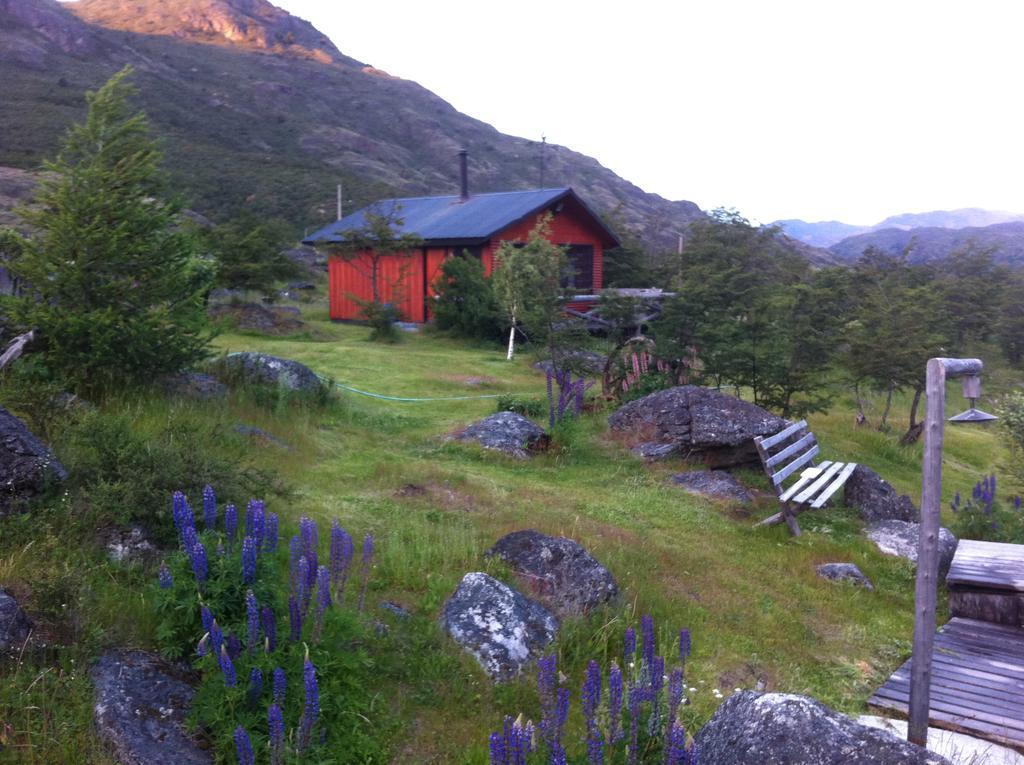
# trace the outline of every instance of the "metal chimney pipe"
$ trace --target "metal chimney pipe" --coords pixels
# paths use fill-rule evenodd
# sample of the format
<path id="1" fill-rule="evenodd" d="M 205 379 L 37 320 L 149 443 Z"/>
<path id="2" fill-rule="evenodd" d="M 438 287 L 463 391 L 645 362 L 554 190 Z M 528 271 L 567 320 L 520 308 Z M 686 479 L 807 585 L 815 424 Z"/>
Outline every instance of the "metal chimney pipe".
<path id="1" fill-rule="evenodd" d="M 465 201 L 469 199 L 468 174 L 468 151 L 463 149 L 458 152 L 460 168 L 460 195 L 462 200 Z"/>

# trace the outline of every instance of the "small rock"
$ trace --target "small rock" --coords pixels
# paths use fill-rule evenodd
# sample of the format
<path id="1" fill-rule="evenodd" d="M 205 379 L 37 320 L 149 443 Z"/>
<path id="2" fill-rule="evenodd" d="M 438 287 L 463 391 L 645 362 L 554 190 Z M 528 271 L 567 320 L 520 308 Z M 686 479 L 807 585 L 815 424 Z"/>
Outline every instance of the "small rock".
<path id="1" fill-rule="evenodd" d="M 849 563 L 840 563 L 828 563 L 819 565 L 816 569 L 819 576 L 823 578 L 835 581 L 848 581 L 861 586 L 869 590 L 874 590 L 873 585 L 870 580 L 865 576 L 855 564 Z"/>
<path id="2" fill-rule="evenodd" d="M 681 454 L 682 448 L 679 443 L 642 442 L 631 448 L 632 453 L 648 461 L 660 461 Z"/>
<path id="3" fill-rule="evenodd" d="M 234 425 L 233 430 L 239 434 L 264 443 L 276 446 L 287 451 L 292 451 L 292 447 L 285 442 L 257 427 L 242 423 Z"/>
<path id="4" fill-rule="evenodd" d="M 127 528 L 114 530 L 108 538 L 106 545 L 109 559 L 113 562 L 123 564 L 144 564 L 153 560 L 156 556 L 158 551 L 140 527 L 135 526 Z"/>
<path id="5" fill-rule="evenodd" d="M 0 655 L 11 653 L 20 650 L 32 631 L 33 626 L 27 615 L 14 598 L 0 587 Z"/>
<path id="6" fill-rule="evenodd" d="M 380 603 L 380 608 L 391 613 L 401 619 L 408 619 L 412 615 L 404 608 L 396 603 L 385 601 Z"/>
<path id="7" fill-rule="evenodd" d="M 844 488 L 846 506 L 857 509 L 862 519 L 869 523 L 888 520 L 915 522 L 919 521 L 919 511 L 908 495 L 897 495 L 896 490 L 876 472 L 867 466 L 859 464 L 851 475 Z"/>
<path id="8" fill-rule="evenodd" d="M 5 409 L 0 407 L 0 495 L 0 517 L 9 512 L 24 509 L 30 499 L 39 494 L 49 482 L 67 480 L 66 470 L 47 447 L 35 437 L 22 421 Z"/>
<path id="9" fill-rule="evenodd" d="M 543 606 L 482 572 L 471 572 L 466 574 L 457 589 L 444 605 L 441 620 L 442 626 L 452 638 L 475 657 L 489 676 L 496 681 L 510 680 L 515 677 L 554 640 L 558 629 L 558 620 Z"/>
<path id="10" fill-rule="evenodd" d="M 612 574 L 577 542 L 563 537 L 554 537 L 529 529 L 510 533 L 499 540 L 485 555 L 499 557 L 510 565 L 529 591 L 561 617 L 578 616 L 617 597 L 618 587 Z"/>
<path id="11" fill-rule="evenodd" d="M 798 695 L 744 691 L 732 695 L 721 704 L 712 718 L 695 736 L 701 763 L 722 765 L 951 765 L 947 759 L 897 737 L 891 733 L 862 725 L 809 697 Z"/>
<path id="12" fill-rule="evenodd" d="M 476 441 L 486 448 L 503 452 L 517 458 L 524 459 L 529 456 L 529 451 L 535 449 L 546 442 L 547 436 L 541 428 L 524 416 L 516 413 L 503 411 L 491 415 L 471 425 L 455 436 L 458 441 Z"/>
<path id="13" fill-rule="evenodd" d="M 309 393 L 319 392 L 324 385 L 314 372 L 306 366 L 295 361 L 257 352 L 240 352 L 227 355 L 218 365 L 228 379 L 223 381 L 230 382 L 231 378 L 240 379 L 247 382 L 275 386 L 288 390 Z"/>
<path id="14" fill-rule="evenodd" d="M 125 765 L 163 765 L 172 762 L 176 765 L 212 765 L 213 757 L 209 751 L 205 751 L 186 733 L 184 724 L 194 693 L 188 677 L 183 671 L 168 664 L 156 655 L 134 650 L 113 650 L 104 654 L 94 666 L 91 673 L 95 688 L 95 721 L 101 737 L 111 746 L 117 760 Z"/>
<path id="15" fill-rule="evenodd" d="M 722 470 L 694 471 L 675 474 L 671 478 L 672 483 L 681 487 L 690 492 L 717 499 L 727 500 L 743 504 L 749 503 L 752 498 L 746 487 L 742 484 L 729 472 Z"/>
<path id="16" fill-rule="evenodd" d="M 158 381 L 158 385 L 168 394 L 199 400 L 217 400 L 225 398 L 229 389 L 216 378 L 208 374 L 190 371 L 183 371 L 165 376 Z"/>
<path id="17" fill-rule="evenodd" d="M 883 553 L 901 557 L 916 564 L 919 544 L 919 524 L 896 520 L 890 520 L 869 525 L 866 530 L 867 536 Z M 958 539 L 946 527 L 940 527 L 938 540 L 939 578 L 943 579 L 948 571 L 958 546 Z"/>

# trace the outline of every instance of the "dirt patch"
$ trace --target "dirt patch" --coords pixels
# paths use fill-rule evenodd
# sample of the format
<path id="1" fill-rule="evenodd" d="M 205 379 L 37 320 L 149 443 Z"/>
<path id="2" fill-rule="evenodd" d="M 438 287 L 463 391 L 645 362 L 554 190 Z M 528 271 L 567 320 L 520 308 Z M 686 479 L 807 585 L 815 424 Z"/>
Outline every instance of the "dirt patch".
<path id="1" fill-rule="evenodd" d="M 471 376 L 463 375 L 445 375 L 439 377 L 440 380 L 462 384 L 471 387 L 478 387 L 494 385 L 500 382 L 497 378 L 484 375 Z"/>
<path id="2" fill-rule="evenodd" d="M 761 692 L 772 692 L 776 686 L 774 679 L 771 675 L 763 666 L 759 666 L 752 663 L 748 663 L 729 670 L 721 674 L 718 679 L 718 687 L 727 694 L 737 688 L 745 690 L 755 690 Z"/>
<path id="3" fill-rule="evenodd" d="M 210 306 L 208 313 L 211 319 L 232 321 L 239 329 L 258 331 L 270 335 L 282 335 L 293 334 L 306 328 L 305 323 L 295 315 L 294 310 L 289 307 L 269 307 L 254 303 L 227 303 Z"/>
<path id="4" fill-rule="evenodd" d="M 477 498 L 453 488 L 448 483 L 427 482 L 423 483 L 409 483 L 403 486 L 395 492 L 395 496 L 402 499 L 421 502 L 425 504 L 440 505 L 447 509 L 470 512 L 482 509 L 482 504 Z"/>

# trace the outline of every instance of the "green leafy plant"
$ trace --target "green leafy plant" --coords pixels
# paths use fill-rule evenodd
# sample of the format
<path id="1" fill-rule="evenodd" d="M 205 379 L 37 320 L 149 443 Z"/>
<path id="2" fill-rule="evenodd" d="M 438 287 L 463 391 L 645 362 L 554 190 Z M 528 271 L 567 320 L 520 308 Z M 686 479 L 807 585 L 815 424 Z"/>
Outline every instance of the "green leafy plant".
<path id="1" fill-rule="evenodd" d="M 496 399 L 495 411 L 499 412 L 506 411 L 514 412 L 529 417 L 540 417 L 545 411 L 546 407 L 546 403 L 538 397 L 524 397 L 511 394 L 503 394 Z"/>
<path id="2" fill-rule="evenodd" d="M 432 305 L 436 328 L 460 337 L 484 340 L 500 340 L 502 335 L 501 312 L 490 280 L 485 274 L 483 262 L 479 258 L 464 254 L 445 260 L 434 286 L 436 297 Z"/>

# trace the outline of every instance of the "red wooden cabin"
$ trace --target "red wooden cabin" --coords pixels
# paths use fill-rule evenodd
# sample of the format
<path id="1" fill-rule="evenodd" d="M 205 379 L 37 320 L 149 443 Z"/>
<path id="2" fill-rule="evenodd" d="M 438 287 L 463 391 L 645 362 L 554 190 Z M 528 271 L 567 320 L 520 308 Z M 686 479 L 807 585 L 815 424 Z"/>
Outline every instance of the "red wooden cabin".
<path id="1" fill-rule="evenodd" d="M 342 243 L 345 231 L 364 228 L 366 212 L 402 220 L 401 232 L 414 233 L 422 239 L 422 246 L 409 253 L 383 256 L 378 271 L 378 287 L 382 302 L 396 304 L 406 322 L 426 322 L 429 318 L 433 284 L 445 259 L 465 251 L 482 259 L 487 275 L 494 269 L 494 254 L 502 242 L 524 242 L 543 214 L 551 213 L 550 240 L 565 247 L 574 271 L 571 286 L 586 293 L 602 289 L 603 251 L 619 244 L 617 238 L 570 188 L 561 188 L 469 195 L 463 182 L 463 195 L 409 198 L 384 200 L 350 215 L 312 234 L 304 242 L 330 251 L 332 244 Z M 368 256 L 348 262 L 339 257 L 329 257 L 329 295 L 331 320 L 359 319 L 360 308 L 353 298 L 368 301 L 373 299 Z"/>

